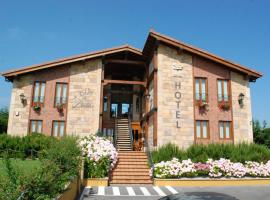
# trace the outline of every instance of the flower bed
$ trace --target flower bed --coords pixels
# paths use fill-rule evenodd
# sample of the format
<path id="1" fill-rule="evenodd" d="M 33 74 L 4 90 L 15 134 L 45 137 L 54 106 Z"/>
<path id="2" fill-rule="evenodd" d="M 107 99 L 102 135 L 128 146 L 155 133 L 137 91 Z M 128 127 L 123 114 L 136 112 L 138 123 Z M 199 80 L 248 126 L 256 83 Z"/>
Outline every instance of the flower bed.
<path id="1" fill-rule="evenodd" d="M 87 178 L 103 178 L 108 177 L 109 170 L 111 170 L 115 165 L 117 161 L 118 154 L 115 148 L 112 143 L 108 140 L 100 137 L 94 136 L 87 136 L 89 137 L 85 137 L 80 140 L 80 145 L 82 148 L 82 153 L 84 158 L 84 177 Z"/>
<path id="2" fill-rule="evenodd" d="M 151 170 L 150 174 L 157 178 L 170 178 L 193 177 L 208 177 L 212 178 L 229 177 L 234 177 L 238 178 L 247 177 L 260 177 L 265 178 L 270 177 L 270 160 L 266 164 L 262 163 L 247 161 L 243 164 L 238 162 L 236 163 L 231 162 L 230 160 L 221 158 L 222 159 L 216 160 L 208 159 L 206 163 L 195 163 L 190 160 L 191 159 L 180 161 L 176 158 L 174 158 L 170 161 L 162 162 L 155 164 Z"/>

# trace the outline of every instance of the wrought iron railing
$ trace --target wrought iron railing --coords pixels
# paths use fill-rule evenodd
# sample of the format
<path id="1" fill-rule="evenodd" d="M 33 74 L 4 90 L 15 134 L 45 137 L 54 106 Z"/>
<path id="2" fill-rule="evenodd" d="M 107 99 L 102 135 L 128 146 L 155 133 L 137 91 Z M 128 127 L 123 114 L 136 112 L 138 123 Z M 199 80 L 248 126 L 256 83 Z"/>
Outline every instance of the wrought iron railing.
<path id="1" fill-rule="evenodd" d="M 151 150 L 150 146 L 149 145 L 148 141 L 146 137 L 144 137 L 144 145 L 145 153 L 147 154 L 148 162 L 149 165 L 151 169 L 152 168 L 154 164 L 152 159 Z"/>
<path id="2" fill-rule="evenodd" d="M 131 148 L 133 151 L 133 136 L 132 132 L 131 117 L 132 117 L 130 112 L 129 114 L 128 112 L 128 125 L 129 129 L 130 141 Z"/>
<path id="3" fill-rule="evenodd" d="M 116 149 L 118 149 L 117 143 L 117 139 L 118 135 L 117 137 L 118 132 L 117 125 L 117 118 L 115 118 L 115 129 L 113 135 L 113 142 Z"/>

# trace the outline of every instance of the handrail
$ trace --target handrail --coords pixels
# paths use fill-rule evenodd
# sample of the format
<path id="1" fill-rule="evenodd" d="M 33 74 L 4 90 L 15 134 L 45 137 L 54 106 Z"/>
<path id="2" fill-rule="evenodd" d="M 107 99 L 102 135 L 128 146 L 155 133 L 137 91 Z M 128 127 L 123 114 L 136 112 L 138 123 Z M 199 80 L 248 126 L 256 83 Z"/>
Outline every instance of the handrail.
<path id="1" fill-rule="evenodd" d="M 147 155 L 148 161 L 148 163 L 150 166 L 151 169 L 154 165 L 152 158 L 151 152 L 147 138 L 144 137 L 144 143 L 145 151 Z"/>
<path id="2" fill-rule="evenodd" d="M 118 149 L 117 142 L 117 131 L 118 133 L 117 126 L 117 118 L 115 118 L 115 129 L 113 135 L 113 142 L 116 149 Z"/>
<path id="3" fill-rule="evenodd" d="M 129 129 L 130 141 L 131 139 L 130 144 L 132 151 L 133 149 L 133 136 L 132 132 L 131 119 L 131 113 L 128 113 L 128 123 Z"/>

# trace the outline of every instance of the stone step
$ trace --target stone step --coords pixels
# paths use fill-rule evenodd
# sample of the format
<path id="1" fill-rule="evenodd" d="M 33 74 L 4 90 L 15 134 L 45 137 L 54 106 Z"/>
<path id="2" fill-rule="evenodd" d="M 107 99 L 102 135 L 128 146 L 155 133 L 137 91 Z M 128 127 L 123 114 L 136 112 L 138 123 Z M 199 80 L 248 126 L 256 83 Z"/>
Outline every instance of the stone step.
<path id="1" fill-rule="evenodd" d="M 150 180 L 150 176 L 149 175 L 143 176 L 139 175 L 141 176 L 138 176 L 134 175 L 136 176 L 126 175 L 119 175 L 115 176 L 112 176 L 112 180 L 121 180 L 126 179 L 141 180 Z"/>
<path id="2" fill-rule="evenodd" d="M 140 159 L 136 158 L 134 159 L 132 158 L 120 158 L 119 157 L 118 162 L 143 162 L 147 164 L 148 163 L 148 159 L 146 158 L 138 158 Z"/>
<path id="3" fill-rule="evenodd" d="M 147 176 L 149 179 L 149 171 L 113 171 L 112 174 L 112 176 Z"/>
<path id="4" fill-rule="evenodd" d="M 110 184 L 142 184 L 140 185 L 147 184 L 152 184 L 152 180 L 135 180 L 129 179 L 125 179 L 123 180 L 114 180 L 110 181 Z"/>
<path id="5" fill-rule="evenodd" d="M 148 160 L 147 156 L 118 156 L 118 159 L 121 160 Z"/>
<path id="6" fill-rule="evenodd" d="M 129 143 L 117 143 L 117 146 L 120 147 L 126 147 L 131 148 L 131 144 Z"/>
<path id="7" fill-rule="evenodd" d="M 126 143 L 131 144 L 131 141 L 129 140 L 119 140 L 117 141 L 118 145 L 120 143 Z"/>
<path id="8" fill-rule="evenodd" d="M 115 172 L 122 172 L 133 173 L 131 172 L 138 173 L 136 172 L 141 173 L 143 173 L 141 174 L 148 173 L 149 175 L 149 170 L 151 169 L 147 168 L 135 168 L 137 169 L 131 168 L 116 168 L 113 170 L 113 174 Z"/>
<path id="9" fill-rule="evenodd" d="M 139 161 L 118 161 L 118 165 L 130 165 L 134 166 L 141 165 L 146 165 L 147 167 L 147 162 L 145 161 L 141 161 L 137 160 Z"/>
<path id="10" fill-rule="evenodd" d="M 149 170 L 149 168 L 146 164 L 140 165 L 134 165 L 126 164 L 120 163 L 122 164 L 118 163 L 116 168 L 119 169 L 134 169 L 132 170 L 137 169 L 145 169 Z"/>
<path id="11" fill-rule="evenodd" d="M 120 152 L 118 155 L 119 157 L 124 156 L 133 156 L 131 157 L 140 156 L 148 156 L 143 152 L 135 151 L 135 154 L 134 151 L 130 151 L 132 152 Z"/>

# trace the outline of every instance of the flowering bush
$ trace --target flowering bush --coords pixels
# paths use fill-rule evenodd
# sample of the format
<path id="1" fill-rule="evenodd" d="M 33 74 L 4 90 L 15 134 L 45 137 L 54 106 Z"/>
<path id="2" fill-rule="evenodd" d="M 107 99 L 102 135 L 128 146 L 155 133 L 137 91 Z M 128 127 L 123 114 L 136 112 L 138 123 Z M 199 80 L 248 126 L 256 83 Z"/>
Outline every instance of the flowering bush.
<path id="1" fill-rule="evenodd" d="M 241 178 L 245 176 L 260 177 L 270 177 L 270 160 L 266 164 L 262 163 L 247 161 L 243 164 L 238 162 L 234 163 L 227 159 L 222 158 L 217 160 L 208 159 L 206 163 L 193 163 L 190 159 L 186 160 L 180 161 L 176 158 L 174 158 L 170 161 L 162 162 L 155 164 L 151 170 L 150 174 L 157 178 L 174 178 L 187 177 L 204 176 L 208 176 L 212 178 L 227 177 L 232 177 Z"/>
<path id="2" fill-rule="evenodd" d="M 81 139 L 79 143 L 82 149 L 82 153 L 85 158 L 85 176 L 88 178 L 102 178 L 108 176 L 108 174 L 109 170 L 113 168 L 115 165 L 117 161 L 118 154 L 115 148 L 112 143 L 108 140 L 100 137 L 94 136 L 89 136 Z"/>

